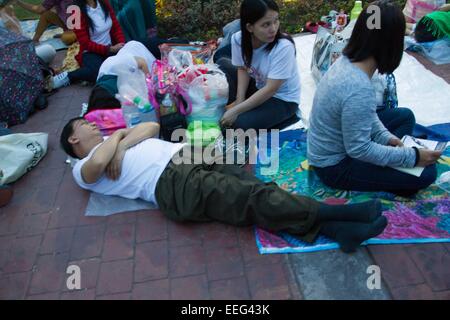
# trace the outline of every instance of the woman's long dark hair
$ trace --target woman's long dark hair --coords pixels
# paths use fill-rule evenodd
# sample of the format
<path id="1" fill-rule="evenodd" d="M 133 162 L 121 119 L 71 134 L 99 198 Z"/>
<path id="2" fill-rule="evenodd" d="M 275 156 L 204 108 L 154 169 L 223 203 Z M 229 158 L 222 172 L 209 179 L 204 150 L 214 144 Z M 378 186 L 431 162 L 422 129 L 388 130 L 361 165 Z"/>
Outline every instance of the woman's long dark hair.
<path id="1" fill-rule="evenodd" d="M 372 56 L 376 61 L 378 70 L 381 74 L 392 73 L 400 64 L 403 55 L 405 30 L 405 18 L 399 6 L 388 0 L 379 0 L 368 4 L 377 6 L 380 10 L 380 28 L 369 28 L 368 23 L 372 21 L 373 12 L 368 13 L 368 6 L 364 9 L 357 21 L 348 44 L 342 53 L 348 57 L 350 61 L 355 62 L 362 61 Z"/>
<path id="2" fill-rule="evenodd" d="M 241 45 L 242 51 L 242 55 L 244 62 L 247 67 L 251 66 L 253 54 L 252 37 L 251 33 L 247 29 L 247 24 L 255 24 L 259 20 L 264 17 L 268 10 L 272 10 L 278 12 L 280 11 L 276 2 L 272 0 L 244 0 L 240 9 L 240 18 L 242 37 Z M 287 34 L 282 33 L 279 28 L 275 40 L 266 47 L 265 50 L 270 51 L 277 45 L 280 39 L 288 39 L 295 46 L 293 39 Z"/>
<path id="3" fill-rule="evenodd" d="M 80 8 L 81 13 L 86 17 L 89 28 L 92 31 L 94 31 L 94 25 L 92 20 L 87 13 L 87 1 L 85 0 L 75 0 L 74 3 L 76 5 Z M 99 4 L 100 5 L 105 16 L 105 21 L 107 20 L 109 16 L 109 12 L 108 8 L 105 3 L 104 0 L 96 0 Z"/>

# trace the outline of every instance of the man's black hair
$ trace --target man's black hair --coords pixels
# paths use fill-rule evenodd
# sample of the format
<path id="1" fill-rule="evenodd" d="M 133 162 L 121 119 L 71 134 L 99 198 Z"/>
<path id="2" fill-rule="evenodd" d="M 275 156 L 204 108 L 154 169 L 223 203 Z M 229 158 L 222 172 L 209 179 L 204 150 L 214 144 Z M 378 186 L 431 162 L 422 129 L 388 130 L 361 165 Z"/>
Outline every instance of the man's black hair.
<path id="1" fill-rule="evenodd" d="M 78 117 L 70 120 L 69 121 L 64 127 L 60 137 L 60 142 L 61 146 L 66 153 L 73 158 L 79 159 L 79 157 L 74 153 L 73 146 L 68 140 L 73 134 L 73 125 L 76 121 L 83 120 L 85 119 L 82 117 Z"/>

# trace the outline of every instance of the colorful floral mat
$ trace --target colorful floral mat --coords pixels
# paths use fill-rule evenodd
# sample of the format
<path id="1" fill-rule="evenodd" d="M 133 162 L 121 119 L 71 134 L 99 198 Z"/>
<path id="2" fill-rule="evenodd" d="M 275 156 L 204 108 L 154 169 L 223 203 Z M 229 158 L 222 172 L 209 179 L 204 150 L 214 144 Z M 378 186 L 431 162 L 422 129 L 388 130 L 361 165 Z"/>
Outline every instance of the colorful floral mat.
<path id="1" fill-rule="evenodd" d="M 261 175 L 261 169 L 265 167 L 259 163 L 255 167 L 256 175 L 264 181 L 274 181 L 283 189 L 293 193 L 311 196 L 317 200 L 332 204 L 358 203 L 377 198 L 382 199 L 384 214 L 389 220 L 389 224 L 384 233 L 377 238 L 368 240 L 365 244 L 423 243 L 442 242 L 450 242 L 450 195 L 435 184 L 418 193 L 414 199 L 407 199 L 384 192 L 366 192 L 344 191 L 329 188 L 323 184 L 310 168 L 306 156 L 306 132 L 299 130 L 294 130 L 280 133 L 279 156 L 279 170 L 271 175 Z M 291 235 L 283 232 L 273 233 L 256 227 L 256 237 L 257 245 L 261 254 L 280 253 L 292 253 L 309 252 L 334 249 L 338 248 L 338 244 L 320 235 L 314 244 L 310 244 L 303 242 Z M 438 177 L 444 172 L 450 171 L 450 147 L 448 147 L 438 165 Z M 269 157 L 271 151 L 269 147 Z"/>

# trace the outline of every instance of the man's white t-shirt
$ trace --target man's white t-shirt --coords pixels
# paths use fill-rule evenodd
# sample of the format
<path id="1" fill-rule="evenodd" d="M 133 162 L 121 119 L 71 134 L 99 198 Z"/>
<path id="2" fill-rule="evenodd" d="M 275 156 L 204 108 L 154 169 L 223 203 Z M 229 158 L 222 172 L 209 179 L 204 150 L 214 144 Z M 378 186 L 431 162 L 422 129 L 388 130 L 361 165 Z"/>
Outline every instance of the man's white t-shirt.
<path id="1" fill-rule="evenodd" d="M 83 181 L 81 173 L 81 168 L 90 158 L 101 144 L 97 146 L 91 151 L 87 157 L 77 162 L 73 169 L 73 175 L 76 182 L 81 188 L 105 195 L 118 196 L 130 199 L 142 199 L 158 205 L 155 198 L 155 191 L 158 180 L 172 158 L 184 145 L 180 143 L 172 143 L 157 139 L 150 138 L 127 150 L 122 163 L 122 169 L 120 178 L 116 181 L 112 181 L 104 175 L 94 184 L 87 184 Z"/>
<path id="2" fill-rule="evenodd" d="M 87 10 L 87 14 L 91 19 L 93 23 L 93 29 L 89 28 L 90 37 L 91 41 L 95 42 L 102 45 L 108 46 L 112 44 L 111 36 L 110 35 L 110 31 L 112 27 L 112 20 L 110 16 L 105 20 L 105 15 L 98 1 L 97 0 L 97 5 L 95 9 L 89 6 L 86 6 Z"/>
<path id="3" fill-rule="evenodd" d="M 266 49 L 267 44 L 257 49 L 253 49 L 253 54 L 251 68 L 247 68 L 247 71 L 251 77 L 255 79 L 257 89 L 260 89 L 266 85 L 267 79 L 278 80 L 286 80 L 273 97 L 277 98 L 287 102 L 294 102 L 300 105 L 300 95 L 301 87 L 295 51 L 295 47 L 293 43 L 286 39 L 281 39 L 269 53 Z M 235 67 L 245 67 L 241 46 L 242 35 L 241 30 L 233 35 L 231 43 L 232 47 L 232 62 Z"/>
<path id="4" fill-rule="evenodd" d="M 156 59 L 148 49 L 141 43 L 137 41 L 131 41 L 126 43 L 122 49 L 114 56 L 110 57 L 103 62 L 99 70 L 98 79 L 105 75 L 109 75 L 118 76 L 121 70 L 134 71 L 138 66 L 135 57 L 143 58 L 146 62 L 150 71 L 153 63 Z"/>

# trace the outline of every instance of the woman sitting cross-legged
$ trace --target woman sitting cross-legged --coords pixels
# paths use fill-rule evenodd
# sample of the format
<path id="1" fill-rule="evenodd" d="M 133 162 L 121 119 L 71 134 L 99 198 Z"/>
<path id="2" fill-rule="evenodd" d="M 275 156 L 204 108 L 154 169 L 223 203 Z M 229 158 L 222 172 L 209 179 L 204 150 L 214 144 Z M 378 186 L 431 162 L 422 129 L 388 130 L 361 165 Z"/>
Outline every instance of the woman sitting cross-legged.
<path id="1" fill-rule="evenodd" d="M 379 115 L 387 125 L 383 124 L 376 112 L 377 106 L 374 89 L 371 83 L 371 78 L 376 70 L 382 74 L 391 73 L 399 66 L 403 53 L 405 29 L 405 19 L 399 7 L 391 2 L 381 0 L 370 4 L 380 7 L 381 29 L 369 28 L 371 16 L 367 8 L 363 11 L 357 21 L 349 43 L 344 50 L 344 54 L 330 69 L 318 85 L 313 104 L 308 135 L 308 160 L 324 183 L 332 188 L 361 191 L 387 191 L 403 196 L 411 196 L 434 182 L 437 174 L 435 164 L 442 153 L 425 149 L 405 148 L 400 140 L 404 134 L 412 134 L 412 112 L 406 109 Z M 412 168 L 416 166 L 425 167 L 423 174 L 419 177 L 401 172 L 390 167 Z M 387 130 L 386 126 L 395 132 L 397 136 Z"/>
<path id="2" fill-rule="evenodd" d="M 74 3 L 80 7 L 81 13 L 81 24 L 80 28 L 75 28 L 74 31 L 80 44 L 80 50 L 76 58 L 81 68 L 71 72 L 65 72 L 53 77 L 53 88 L 56 89 L 78 81 L 87 81 L 93 83 L 96 81 L 100 67 L 105 60 L 110 56 L 118 53 L 125 43 L 125 37 L 118 22 L 110 4 L 107 0 L 75 0 Z"/>
<path id="3" fill-rule="evenodd" d="M 241 6 L 240 16 L 241 22 L 241 31 L 236 33 L 232 37 L 230 46 L 223 48 L 215 54 L 215 61 L 226 74 L 230 89 L 229 105 L 221 121 L 224 127 L 247 129 L 282 129 L 298 121 L 297 113 L 300 100 L 300 81 L 296 58 L 296 52 L 294 43 L 291 37 L 280 32 L 279 9 L 276 3 L 271 0 L 244 0 Z"/>

